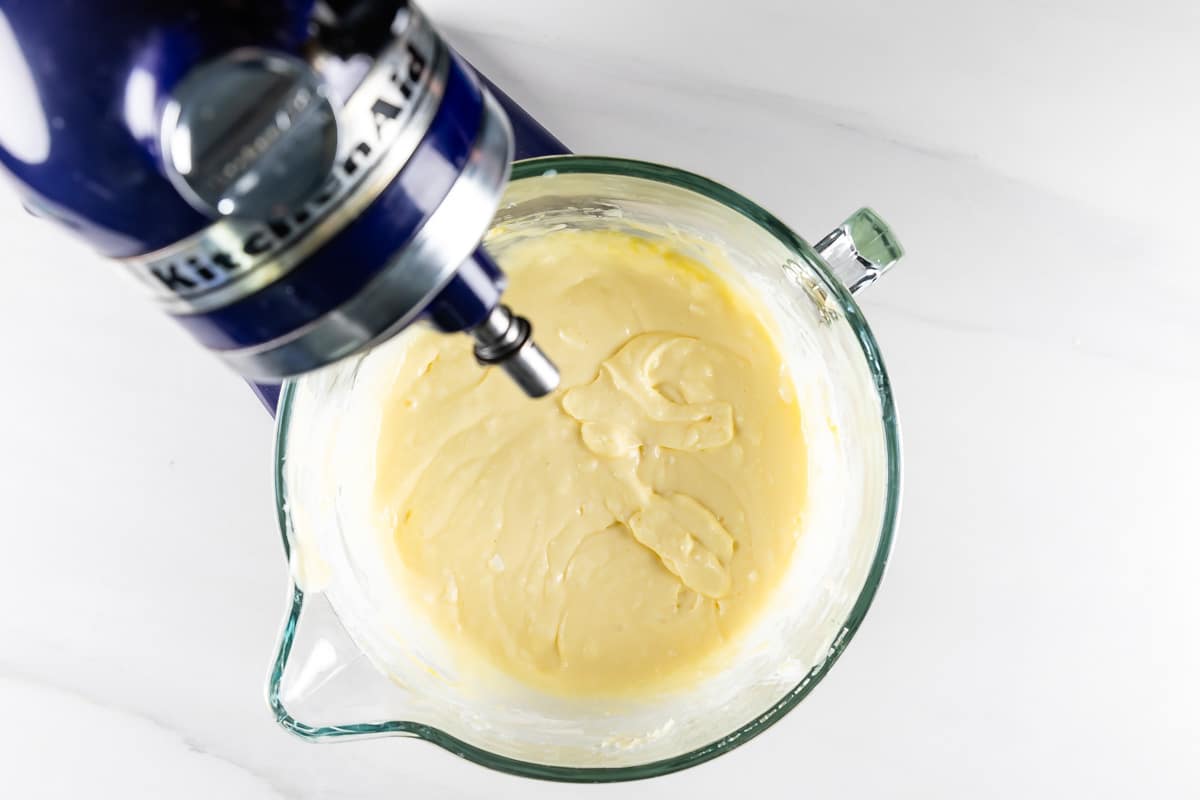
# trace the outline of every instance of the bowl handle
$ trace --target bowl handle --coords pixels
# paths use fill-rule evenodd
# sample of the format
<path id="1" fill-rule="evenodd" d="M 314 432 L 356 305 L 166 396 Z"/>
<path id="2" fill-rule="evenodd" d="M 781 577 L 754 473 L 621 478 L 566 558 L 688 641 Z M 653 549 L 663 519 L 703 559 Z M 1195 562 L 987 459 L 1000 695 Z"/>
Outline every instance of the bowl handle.
<path id="1" fill-rule="evenodd" d="M 870 285 L 903 256 L 903 249 L 888 225 L 870 208 L 862 208 L 849 217 L 845 222 L 822 239 L 814 248 L 828 264 L 834 274 L 853 295 L 865 287 Z"/>

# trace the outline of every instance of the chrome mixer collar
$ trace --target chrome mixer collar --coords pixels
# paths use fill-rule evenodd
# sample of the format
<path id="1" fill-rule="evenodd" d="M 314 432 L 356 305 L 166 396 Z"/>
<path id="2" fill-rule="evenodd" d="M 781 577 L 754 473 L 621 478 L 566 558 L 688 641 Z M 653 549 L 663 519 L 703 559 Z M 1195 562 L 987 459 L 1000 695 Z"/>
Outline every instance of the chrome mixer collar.
<path id="1" fill-rule="evenodd" d="M 0 149 L 0 162 L 18 179 L 28 209 L 62 223 L 122 266 L 166 312 L 239 373 L 257 381 L 277 381 L 352 355 L 424 318 L 443 331 L 472 331 L 480 364 L 499 366 L 533 397 L 555 388 L 558 371 L 531 339 L 531 324 L 499 304 L 504 276 L 481 245 L 506 185 L 514 149 L 512 128 L 501 106 L 477 74 L 446 45 L 419 10 L 398 0 L 275 1 L 249 4 L 182 2 L 81 4 L 47 0 L 12 5 L 3 12 L 14 34 L 1 42 L 27 64 L 53 140 L 41 159 Z"/>

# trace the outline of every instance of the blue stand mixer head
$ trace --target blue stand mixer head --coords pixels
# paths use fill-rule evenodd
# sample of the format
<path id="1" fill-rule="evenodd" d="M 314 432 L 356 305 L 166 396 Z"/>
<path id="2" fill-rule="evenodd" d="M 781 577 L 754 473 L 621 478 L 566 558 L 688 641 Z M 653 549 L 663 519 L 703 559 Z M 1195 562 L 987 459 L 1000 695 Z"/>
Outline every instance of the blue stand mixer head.
<path id="1" fill-rule="evenodd" d="M 205 346 L 248 378 L 268 382 L 303 373 L 362 350 L 424 317 L 446 332 L 470 331 L 480 364 L 501 366 L 530 397 L 554 390 L 558 371 L 532 340 L 530 324 L 500 303 L 504 276 L 480 245 L 508 178 L 514 138 L 503 109 L 479 77 L 443 42 L 418 10 L 398 0 L 283 0 L 249 3 L 233 0 L 85 3 L 62 0 L 4 0 L 0 5 L 0 50 L 7 63 L 21 64 L 24 95 L 33 98 L 29 134 L 18 143 L 0 140 L 0 161 L 17 180 L 28 209 L 63 224 L 132 274 L 163 309 Z"/>

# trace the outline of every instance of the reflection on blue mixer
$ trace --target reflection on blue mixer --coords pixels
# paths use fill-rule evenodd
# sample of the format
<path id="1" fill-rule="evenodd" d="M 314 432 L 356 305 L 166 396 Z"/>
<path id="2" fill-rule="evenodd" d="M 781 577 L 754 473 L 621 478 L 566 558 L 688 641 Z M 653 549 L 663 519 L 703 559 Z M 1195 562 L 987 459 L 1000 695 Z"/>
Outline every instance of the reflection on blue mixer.
<path id="1" fill-rule="evenodd" d="M 504 189 L 512 158 L 565 152 L 564 146 L 448 48 L 421 13 L 402 0 L 233 0 L 79 3 L 62 0 L 0 0 L 0 64 L 4 64 L 24 121 L 17 135 L 0 135 L 0 162 L 16 178 L 28 209 L 61 224 L 122 266 L 178 323 L 240 373 L 260 383 L 265 402 L 273 406 L 273 383 L 351 355 L 425 317 L 446 332 L 471 331 L 480 364 L 501 366 L 530 396 L 542 396 L 557 386 L 558 371 L 533 342 L 529 323 L 500 304 L 504 276 L 480 245 Z"/>

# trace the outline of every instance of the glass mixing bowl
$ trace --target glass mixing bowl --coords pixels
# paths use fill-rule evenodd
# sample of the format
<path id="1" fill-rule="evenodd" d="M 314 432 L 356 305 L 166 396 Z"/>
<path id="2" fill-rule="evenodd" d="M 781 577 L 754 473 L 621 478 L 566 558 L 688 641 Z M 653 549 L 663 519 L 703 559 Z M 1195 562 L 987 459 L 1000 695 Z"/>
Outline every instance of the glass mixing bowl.
<path id="1" fill-rule="evenodd" d="M 733 276 L 759 297 L 777 333 L 796 384 L 807 446 L 806 510 L 802 532 L 788 572 L 762 617 L 739 638 L 722 669 L 692 687 L 649 697 L 590 701 L 552 696 L 526 686 L 461 679 L 453 658 L 415 608 L 389 607 L 377 590 L 378 569 L 351 554 L 350 536 L 357 499 L 368 485 L 374 430 L 364 403 L 395 339 L 349 361 L 287 383 L 278 415 L 276 488 L 280 523 L 294 578 L 289 608 L 269 682 L 268 700 L 281 725 L 302 737 L 320 741 L 382 735 L 420 737 L 485 766 L 521 775 L 571 781 L 607 781 L 655 776 L 706 761 L 754 737 L 796 706 L 831 668 L 862 621 L 883 573 L 898 514 L 900 465 L 898 429 L 889 384 L 875 340 L 852 297 L 900 257 L 901 249 L 886 226 L 869 209 L 858 212 L 813 248 L 763 209 L 722 185 L 680 170 L 631 160 L 569 156 L 518 162 L 486 246 L 503 262 L 505 248 L 517 240 L 564 228 L 617 229 L 660 240 Z"/>

